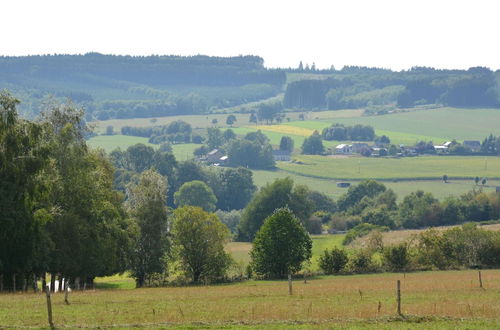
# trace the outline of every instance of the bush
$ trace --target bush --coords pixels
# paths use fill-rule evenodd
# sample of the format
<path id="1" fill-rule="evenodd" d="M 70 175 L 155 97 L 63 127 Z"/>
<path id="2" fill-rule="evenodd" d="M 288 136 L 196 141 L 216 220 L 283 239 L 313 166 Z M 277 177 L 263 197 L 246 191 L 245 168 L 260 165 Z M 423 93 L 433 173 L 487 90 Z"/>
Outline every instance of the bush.
<path id="1" fill-rule="evenodd" d="M 327 274 L 332 274 L 341 272 L 345 267 L 349 260 L 347 254 L 344 250 L 339 249 L 335 246 L 331 251 L 325 250 L 319 259 L 319 265 L 322 270 Z"/>
<path id="2" fill-rule="evenodd" d="M 410 258 L 409 251 L 408 247 L 406 243 L 402 243 L 397 245 L 384 248 L 384 254 L 383 252 L 384 257 L 384 261 L 389 270 L 398 272 L 403 271 L 407 271 L 410 264 Z"/>
<path id="3" fill-rule="evenodd" d="M 367 249 L 363 249 L 357 251 L 349 260 L 348 266 L 348 270 L 353 273 L 363 273 L 374 272 L 378 270 L 376 266 L 372 260 L 372 254 Z"/>
<path id="4" fill-rule="evenodd" d="M 318 235 L 322 233 L 322 222 L 320 218 L 313 215 L 306 221 L 306 228 L 309 233 L 314 235 Z"/>

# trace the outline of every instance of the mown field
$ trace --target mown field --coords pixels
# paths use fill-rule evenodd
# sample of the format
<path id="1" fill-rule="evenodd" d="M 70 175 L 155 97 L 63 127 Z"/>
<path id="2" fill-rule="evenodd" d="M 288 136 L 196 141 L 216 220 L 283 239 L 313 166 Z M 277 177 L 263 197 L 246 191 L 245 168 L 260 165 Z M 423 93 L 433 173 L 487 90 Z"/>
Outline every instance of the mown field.
<path id="1" fill-rule="evenodd" d="M 74 327 L 133 327 L 144 326 L 150 328 L 168 327 L 237 328 L 290 328 L 305 327 L 360 329 L 365 328 L 411 329 L 426 328 L 452 329 L 457 328 L 499 328 L 500 302 L 498 295 L 500 288 L 500 270 L 484 270 L 482 274 L 484 289 L 478 288 L 477 271 L 420 272 L 404 274 L 382 274 L 320 277 L 308 280 L 306 285 L 301 279 L 294 280 L 293 295 L 289 296 L 286 281 L 252 281 L 223 285 L 120 290 L 100 289 L 84 292 L 72 292 L 69 298 L 71 305 L 64 305 L 63 294 L 54 294 L 52 298 L 55 326 Z M 41 294 L 0 294 L 0 327 L 47 327 L 45 295 Z M 396 317 L 396 305 L 395 292 L 397 280 L 401 280 L 403 317 Z"/>
<path id="2" fill-rule="evenodd" d="M 496 186 L 500 186 L 500 180 L 489 180 L 484 187 L 475 185 L 474 180 L 459 180 L 451 179 L 445 184 L 439 177 L 435 180 L 418 180 L 390 181 L 385 180 L 381 182 L 388 188 L 394 190 L 400 200 L 413 191 L 421 190 L 431 192 L 436 198 L 441 199 L 451 196 L 457 196 L 468 192 L 471 190 L 480 188 L 486 192 L 494 192 Z M 308 186 L 312 189 L 322 192 L 335 199 L 346 192 L 347 188 L 340 188 L 336 186 L 337 181 L 348 182 L 354 185 L 360 182 L 356 180 L 342 180 L 326 179 L 306 176 L 277 169 L 275 171 L 253 170 L 253 176 L 254 182 L 258 187 L 262 187 L 278 178 L 291 177 L 296 184 L 303 184 Z"/>
<path id="3" fill-rule="evenodd" d="M 294 162 L 279 162 L 277 166 L 282 170 L 302 175 L 311 176 L 322 178 L 342 179 L 439 179 L 445 174 L 452 178 L 472 178 L 477 177 L 496 178 L 500 177 L 500 157 L 460 156 L 423 156 L 398 158 L 332 157 L 304 155 L 297 155 Z"/>
<path id="4" fill-rule="evenodd" d="M 159 145 L 148 143 L 148 138 L 139 137 L 122 135 L 99 135 L 89 139 L 87 142 L 88 145 L 93 148 L 100 148 L 104 149 L 108 153 L 109 153 L 117 148 L 121 148 L 122 150 L 126 150 L 130 146 L 139 143 L 141 143 L 154 148 L 155 149 L 159 147 Z M 177 160 L 184 160 L 193 158 L 193 151 L 201 145 L 198 144 L 176 144 L 172 146 L 172 151 L 175 156 Z"/>

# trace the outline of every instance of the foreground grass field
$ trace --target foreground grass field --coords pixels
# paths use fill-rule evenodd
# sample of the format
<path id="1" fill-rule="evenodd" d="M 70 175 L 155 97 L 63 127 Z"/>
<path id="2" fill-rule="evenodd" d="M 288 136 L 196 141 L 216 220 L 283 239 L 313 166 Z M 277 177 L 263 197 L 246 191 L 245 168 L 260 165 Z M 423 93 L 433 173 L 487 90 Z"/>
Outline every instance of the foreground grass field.
<path id="1" fill-rule="evenodd" d="M 483 275 L 484 290 L 477 287 L 477 271 L 428 272 L 403 274 L 382 274 L 347 276 L 333 276 L 309 279 L 307 284 L 298 279 L 294 282 L 294 294 L 289 297 L 286 281 L 253 281 L 224 285 L 121 290 L 99 290 L 83 292 L 71 292 L 69 305 L 64 304 L 63 294 L 56 294 L 52 297 L 55 326 L 76 327 L 121 327 L 144 326 L 151 328 L 166 326 L 229 328 L 249 327 L 254 328 L 320 327 L 413 329 L 418 328 L 499 328 L 500 302 L 498 295 L 500 288 L 500 270 L 484 270 Z M 41 294 L 2 294 L 0 298 L 0 327 L 42 327 L 47 326 L 45 296 Z M 395 288 L 397 279 L 401 280 L 402 296 L 402 311 L 406 318 L 396 318 Z"/>

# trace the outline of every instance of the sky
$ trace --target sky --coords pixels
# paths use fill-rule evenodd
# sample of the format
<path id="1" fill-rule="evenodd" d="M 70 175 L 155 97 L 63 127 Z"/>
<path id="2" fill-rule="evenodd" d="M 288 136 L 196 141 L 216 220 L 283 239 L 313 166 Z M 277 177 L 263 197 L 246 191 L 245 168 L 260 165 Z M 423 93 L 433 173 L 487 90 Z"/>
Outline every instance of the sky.
<path id="1" fill-rule="evenodd" d="M 485 66 L 495 70 L 500 69 L 500 0 L 450 0 L 312 0 L 302 1 L 286 0 L 135 0 L 2 0 L 0 20 L 0 55 L 11 56 L 42 54 L 83 54 L 89 52 L 128 55 L 193 55 L 200 54 L 216 56 L 257 55 L 263 57 L 267 67 L 297 67 L 300 61 L 326 69 L 333 65 L 340 70 L 344 65 L 373 66 L 400 70 L 418 66 L 464 69 L 474 66 Z"/>

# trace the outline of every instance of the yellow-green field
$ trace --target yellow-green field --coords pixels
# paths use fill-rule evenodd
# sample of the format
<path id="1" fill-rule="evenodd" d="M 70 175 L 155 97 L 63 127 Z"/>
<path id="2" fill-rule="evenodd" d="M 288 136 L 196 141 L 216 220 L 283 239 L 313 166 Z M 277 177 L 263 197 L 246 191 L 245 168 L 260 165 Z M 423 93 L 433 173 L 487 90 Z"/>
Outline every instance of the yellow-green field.
<path id="1" fill-rule="evenodd" d="M 244 328 L 283 328 L 310 327 L 355 329 L 372 328 L 409 329 L 496 328 L 500 326 L 500 301 L 497 296 L 500 289 L 500 270 L 483 270 L 482 275 L 485 290 L 477 287 L 477 271 L 457 271 L 343 276 L 332 276 L 309 279 L 306 284 L 300 279 L 294 280 L 292 296 L 288 295 L 287 281 L 253 281 L 224 285 L 160 288 L 125 290 L 99 290 L 83 292 L 72 292 L 69 298 L 71 305 L 64 305 L 63 293 L 52 296 L 54 321 L 56 326 L 73 328 L 104 327 L 140 327 L 157 328 L 161 327 Z M 19 294 L 0 294 L 0 327 L 29 327 L 38 328 L 47 326 L 46 302 L 43 294 Z M 406 317 L 396 317 L 396 305 L 395 292 L 397 280 L 401 280 L 402 300 L 402 312 Z"/>
<path id="2" fill-rule="evenodd" d="M 418 178 L 439 179 L 445 174 L 452 178 L 472 178 L 476 176 L 490 178 L 500 178 L 500 157 L 458 156 L 427 156 L 396 158 L 339 157 L 335 156 L 329 157 L 321 156 L 299 155 L 294 157 L 296 162 L 279 162 L 278 167 L 283 170 L 302 175 L 324 178 L 353 179 L 405 179 Z"/>

